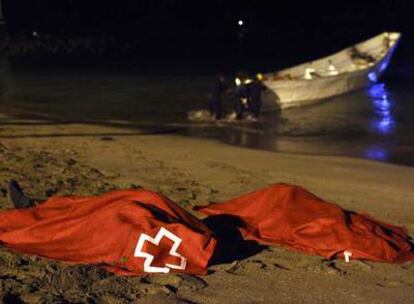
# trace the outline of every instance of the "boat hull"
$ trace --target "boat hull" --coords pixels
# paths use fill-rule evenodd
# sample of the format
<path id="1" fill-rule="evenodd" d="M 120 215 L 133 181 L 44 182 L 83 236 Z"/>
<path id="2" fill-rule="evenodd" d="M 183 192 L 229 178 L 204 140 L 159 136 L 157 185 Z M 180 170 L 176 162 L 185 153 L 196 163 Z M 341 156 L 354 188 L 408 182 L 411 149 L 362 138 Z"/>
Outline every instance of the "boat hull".
<path id="1" fill-rule="evenodd" d="M 336 75 L 320 77 L 316 77 L 312 79 L 305 79 L 301 78 L 285 80 L 280 79 L 276 80 L 272 80 L 272 74 L 267 74 L 264 83 L 268 89 L 263 94 L 263 112 L 271 111 L 313 104 L 325 99 L 339 95 L 362 89 L 377 81 L 387 68 L 398 41 L 399 37 L 380 59 L 365 68 L 361 68 L 355 71 L 343 72 Z M 337 56 L 339 62 L 349 63 L 345 61 L 350 48 L 348 48 L 338 53 L 319 60 L 314 62 L 315 65 L 321 67 L 328 64 L 326 63 Z M 306 68 L 306 63 L 302 65 L 281 71 L 280 73 L 289 73 L 298 74 Z M 375 49 L 375 42 L 379 45 L 379 36 L 368 41 L 369 50 Z M 361 48 L 361 44 L 356 46 Z"/>
<path id="2" fill-rule="evenodd" d="M 292 107 L 303 106 L 316 103 L 324 99 L 358 90 L 368 86 L 371 82 L 368 78 L 366 73 L 357 73 L 359 74 L 346 75 L 338 77 L 333 77 L 314 80 L 311 85 L 308 81 L 283 82 L 285 81 L 271 82 L 264 82 L 268 90 L 263 93 L 263 111 L 270 111 L 280 109 L 284 109 Z"/>

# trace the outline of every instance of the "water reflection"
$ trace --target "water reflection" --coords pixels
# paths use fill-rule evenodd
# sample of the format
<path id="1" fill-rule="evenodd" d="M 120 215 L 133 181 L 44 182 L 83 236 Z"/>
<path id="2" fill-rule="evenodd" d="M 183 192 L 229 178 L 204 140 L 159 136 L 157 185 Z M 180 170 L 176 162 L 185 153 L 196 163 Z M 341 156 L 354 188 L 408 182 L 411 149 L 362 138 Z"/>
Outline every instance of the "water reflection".
<path id="1" fill-rule="evenodd" d="M 395 124 L 395 120 L 393 116 L 393 112 L 394 102 L 391 98 L 389 93 L 384 83 L 380 83 L 372 86 L 368 91 L 368 95 L 372 104 L 374 117 L 371 119 L 370 124 L 373 131 L 377 134 L 384 136 L 389 136 L 393 133 Z M 373 160 L 382 161 L 388 161 L 390 152 L 387 147 L 378 145 L 370 145 L 364 152 L 365 157 Z"/>
<path id="2" fill-rule="evenodd" d="M 372 87 L 368 90 L 368 95 L 374 108 L 375 118 L 371 121 L 371 125 L 375 132 L 383 135 L 387 135 L 393 132 L 395 122 L 392 113 L 394 103 L 390 96 L 390 95 L 383 83 L 372 85 Z"/>
<path id="3" fill-rule="evenodd" d="M 367 148 L 364 152 L 364 156 L 369 159 L 380 161 L 387 161 L 389 158 L 389 151 L 387 148 L 375 145 Z"/>
<path id="4" fill-rule="evenodd" d="M 4 100 L 8 100 L 10 97 L 12 91 L 12 84 L 8 76 L 9 74 L 9 62 L 3 58 L 0 58 L 0 102 Z"/>
<path id="5" fill-rule="evenodd" d="M 413 87 L 408 84 L 394 85 L 391 93 L 383 83 L 375 83 L 367 92 L 361 91 L 335 97 L 324 102 L 307 107 L 298 107 L 281 112 L 264 114 L 257 123 L 236 122 L 232 123 L 223 122 L 201 125 L 190 123 L 187 135 L 213 138 L 238 146 L 293 153 L 310 154 L 341 155 L 366 158 L 379 161 L 413 164 L 413 125 L 411 117 L 414 112 L 412 100 L 414 95 Z M 0 105 L 3 110 L 20 110 L 24 113 L 45 113 L 52 118 L 75 118 L 81 120 L 115 120 L 130 121 L 135 125 L 148 123 L 162 125 L 171 123 L 184 125 L 188 123 L 185 119 L 187 111 L 204 108 L 207 103 L 206 93 L 209 89 L 212 78 L 208 75 L 182 75 L 155 73 L 141 74 L 121 69 L 114 70 L 101 67 L 79 67 L 73 68 L 54 66 L 41 70 L 35 69 L 30 66 L 12 64 L 0 57 Z M 225 106 L 230 109 L 233 100 L 229 97 Z M 407 155 L 404 159 L 400 158 L 402 154 Z"/>

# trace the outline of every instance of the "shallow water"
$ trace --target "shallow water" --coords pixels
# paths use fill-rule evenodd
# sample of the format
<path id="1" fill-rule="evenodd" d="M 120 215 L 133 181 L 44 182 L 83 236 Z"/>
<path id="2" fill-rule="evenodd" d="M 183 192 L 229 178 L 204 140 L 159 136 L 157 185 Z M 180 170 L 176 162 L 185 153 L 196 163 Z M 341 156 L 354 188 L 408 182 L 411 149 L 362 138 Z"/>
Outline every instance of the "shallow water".
<path id="1" fill-rule="evenodd" d="M 26 114 L 30 116 L 45 115 L 49 118 L 99 122 L 114 121 L 128 121 L 131 127 L 149 126 L 164 126 L 184 135 L 213 138 L 232 145 L 283 152 L 349 156 L 414 166 L 414 123 L 412 119 L 414 112 L 414 89 L 409 81 L 401 82 L 394 80 L 392 74 L 388 83 L 380 83 L 368 89 L 330 99 L 316 105 L 263 115 L 258 122 L 192 122 L 187 119 L 187 111 L 205 108 L 213 76 L 190 74 L 176 71 L 148 72 L 133 67 L 109 68 L 102 66 L 88 67 L 47 67 L 36 65 L 12 65 L 8 60 L 3 60 L 0 65 L 0 102 L 3 109 Z M 231 111 L 232 97 L 226 97 L 226 111 Z"/>
<path id="2" fill-rule="evenodd" d="M 316 105 L 288 110 L 275 114 L 269 114 L 262 116 L 259 122 L 255 123 L 226 126 L 221 123 L 221 128 L 210 127 L 205 136 L 219 138 L 225 142 L 246 147 L 280 151 L 284 152 L 348 156 L 414 166 L 414 122 L 411 118 L 414 114 L 414 89 L 407 85 L 387 85 L 381 82 L 371 88 L 330 99 Z"/>

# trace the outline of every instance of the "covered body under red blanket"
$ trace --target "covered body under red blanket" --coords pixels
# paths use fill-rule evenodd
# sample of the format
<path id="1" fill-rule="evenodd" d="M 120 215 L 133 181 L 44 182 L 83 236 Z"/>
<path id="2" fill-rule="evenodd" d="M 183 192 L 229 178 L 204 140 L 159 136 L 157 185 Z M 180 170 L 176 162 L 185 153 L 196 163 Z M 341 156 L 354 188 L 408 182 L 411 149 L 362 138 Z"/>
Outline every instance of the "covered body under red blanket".
<path id="1" fill-rule="evenodd" d="M 137 275 L 150 272 L 166 273 L 172 271 L 193 274 L 204 274 L 212 257 L 217 261 L 232 249 L 232 235 L 220 235 L 216 237 L 204 223 L 165 197 L 154 192 L 142 190 L 125 190 L 92 197 L 55 197 L 34 208 L 5 211 L 0 213 L 0 244 L 23 253 L 33 254 L 57 260 L 82 264 L 95 264 L 120 275 Z M 300 251 L 329 258 L 352 254 L 351 258 L 387 262 L 402 262 L 414 260 L 413 246 L 408 235 L 404 229 L 378 221 L 368 216 L 344 210 L 337 205 L 324 201 L 300 187 L 280 184 L 245 195 L 226 202 L 197 208 L 210 216 L 205 221 L 214 230 L 224 223 L 213 219 L 222 218 L 228 226 L 235 224 L 245 240 L 254 240 L 261 244 L 270 245 L 281 244 Z M 244 242 L 237 237 L 237 242 Z M 231 229 L 224 232 L 230 234 Z"/>
<path id="2" fill-rule="evenodd" d="M 205 274 L 208 262 L 215 249 L 216 241 L 209 229 L 200 221 L 168 199 L 153 192 L 141 190 L 111 192 L 102 196 L 82 197 L 55 197 L 34 208 L 7 211 L 0 213 L 0 243 L 9 248 L 26 253 L 63 261 L 85 264 L 97 264 L 115 273 L 125 275 L 135 275 L 147 272 L 157 272 L 166 273 L 170 271 L 198 274 Z"/>
<path id="3" fill-rule="evenodd" d="M 408 234 L 404 229 L 378 221 L 367 215 L 347 211 L 334 204 L 324 201 L 301 187 L 279 184 L 234 199 L 223 203 L 209 205 L 195 208 L 208 215 L 229 215 L 240 218 L 242 223 L 239 229 L 245 239 L 254 240 L 262 244 L 271 245 L 281 244 L 303 252 L 320 255 L 327 258 L 344 255 L 344 251 L 351 258 L 385 262 L 402 262 L 414 260 L 413 245 Z"/>

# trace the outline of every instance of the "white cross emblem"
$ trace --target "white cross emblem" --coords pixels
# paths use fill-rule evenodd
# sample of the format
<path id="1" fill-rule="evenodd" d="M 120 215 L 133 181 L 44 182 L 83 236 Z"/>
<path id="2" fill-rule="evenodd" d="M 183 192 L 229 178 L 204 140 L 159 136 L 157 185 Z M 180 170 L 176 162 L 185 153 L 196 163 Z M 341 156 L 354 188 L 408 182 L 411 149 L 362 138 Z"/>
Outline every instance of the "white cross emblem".
<path id="1" fill-rule="evenodd" d="M 134 256 L 137 257 L 145 258 L 144 267 L 144 272 L 153 273 L 169 273 L 171 269 L 185 270 L 187 263 L 187 259 L 178 253 L 177 254 L 177 250 L 179 246 L 182 241 L 183 240 L 163 227 L 161 227 L 154 239 L 146 234 L 142 233 L 139 238 L 135 251 Z M 175 265 L 166 263 L 164 267 L 155 267 L 151 266 L 154 259 L 154 256 L 146 252 L 142 251 L 144 245 L 146 241 L 158 246 L 163 237 L 167 238 L 174 242 L 174 243 L 170 250 L 169 255 L 177 257 L 181 260 L 179 265 Z"/>

